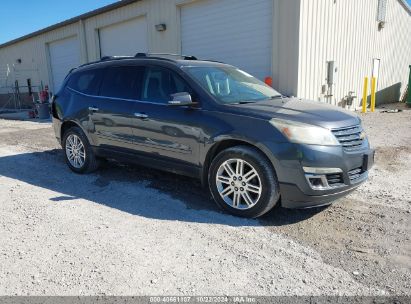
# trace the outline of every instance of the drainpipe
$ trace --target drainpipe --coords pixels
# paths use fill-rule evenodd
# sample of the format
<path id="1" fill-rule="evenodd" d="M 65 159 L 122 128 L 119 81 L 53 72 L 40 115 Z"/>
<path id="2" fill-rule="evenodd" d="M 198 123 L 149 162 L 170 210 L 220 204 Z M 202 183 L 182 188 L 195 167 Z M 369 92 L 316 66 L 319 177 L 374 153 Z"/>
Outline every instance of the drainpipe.
<path id="1" fill-rule="evenodd" d="M 84 22 L 81 18 L 79 21 L 79 36 L 81 52 L 81 56 L 80 60 L 81 64 L 84 64 L 89 62 L 88 57 L 88 53 L 87 40 L 85 26 Z"/>

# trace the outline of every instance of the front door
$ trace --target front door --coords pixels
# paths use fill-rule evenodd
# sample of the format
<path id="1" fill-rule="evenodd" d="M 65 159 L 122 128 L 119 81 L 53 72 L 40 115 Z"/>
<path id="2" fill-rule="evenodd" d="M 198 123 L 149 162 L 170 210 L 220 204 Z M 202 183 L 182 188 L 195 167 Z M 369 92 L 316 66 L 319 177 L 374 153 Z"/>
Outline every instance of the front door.
<path id="1" fill-rule="evenodd" d="M 169 106 L 167 102 L 171 99 L 170 95 L 179 92 L 187 92 L 194 95 L 191 89 L 182 78 L 173 71 L 162 67 L 147 67 L 145 73 L 140 100 L 142 100 L 136 104 L 135 113 L 132 124 L 134 139 L 136 145 L 140 151 L 174 162 L 178 162 L 185 165 L 199 166 L 199 151 L 200 143 L 204 138 L 201 126 L 204 118 L 200 108 L 195 109 L 186 107 L 179 107 Z"/>

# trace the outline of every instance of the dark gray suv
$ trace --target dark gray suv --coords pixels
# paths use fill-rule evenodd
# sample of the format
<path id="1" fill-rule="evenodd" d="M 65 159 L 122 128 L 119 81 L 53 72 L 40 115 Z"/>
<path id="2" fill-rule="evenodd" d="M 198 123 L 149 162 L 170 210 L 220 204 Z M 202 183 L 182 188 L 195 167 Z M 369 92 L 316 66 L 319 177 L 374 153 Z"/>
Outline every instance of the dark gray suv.
<path id="1" fill-rule="evenodd" d="M 107 57 L 98 62 L 84 65 L 70 72 L 59 93 L 54 96 L 52 105 L 53 123 L 56 136 L 64 150 L 68 166 L 76 173 L 86 173 L 97 169 L 101 159 L 118 159 L 198 178 L 209 188 L 216 203 L 224 209 L 235 215 L 249 217 L 261 216 L 278 204 L 288 208 L 302 208 L 326 205 L 350 192 L 367 179 L 369 170 L 374 160 L 374 155 L 357 115 L 320 103 L 286 97 L 242 70 L 226 64 L 208 61 L 200 61 L 193 57 L 183 57 L 174 59 L 138 54 L 134 57 Z"/>

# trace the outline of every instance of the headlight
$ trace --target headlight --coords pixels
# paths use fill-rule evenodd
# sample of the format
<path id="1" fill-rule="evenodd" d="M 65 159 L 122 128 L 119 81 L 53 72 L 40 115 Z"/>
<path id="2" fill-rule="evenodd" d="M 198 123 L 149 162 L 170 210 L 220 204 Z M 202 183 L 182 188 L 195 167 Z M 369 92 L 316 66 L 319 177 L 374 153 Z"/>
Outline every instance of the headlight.
<path id="1" fill-rule="evenodd" d="M 274 118 L 269 121 L 275 127 L 286 137 L 292 142 L 297 143 L 313 145 L 338 146 L 340 144 L 336 138 L 331 132 L 330 130 L 320 127 L 315 126 L 308 124 Z"/>

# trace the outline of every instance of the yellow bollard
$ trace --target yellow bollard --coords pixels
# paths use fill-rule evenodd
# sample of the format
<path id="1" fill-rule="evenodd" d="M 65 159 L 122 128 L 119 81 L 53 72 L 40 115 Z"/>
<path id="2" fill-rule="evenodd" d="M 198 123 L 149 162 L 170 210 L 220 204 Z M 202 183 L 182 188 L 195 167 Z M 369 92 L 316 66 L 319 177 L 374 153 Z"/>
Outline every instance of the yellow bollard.
<path id="1" fill-rule="evenodd" d="M 366 113 L 367 109 L 367 101 L 368 85 L 368 77 L 365 77 L 364 82 L 363 100 L 362 105 L 362 113 Z"/>
<path id="2" fill-rule="evenodd" d="M 373 77 L 371 83 L 371 112 L 375 112 L 376 96 L 376 79 L 377 78 Z"/>

